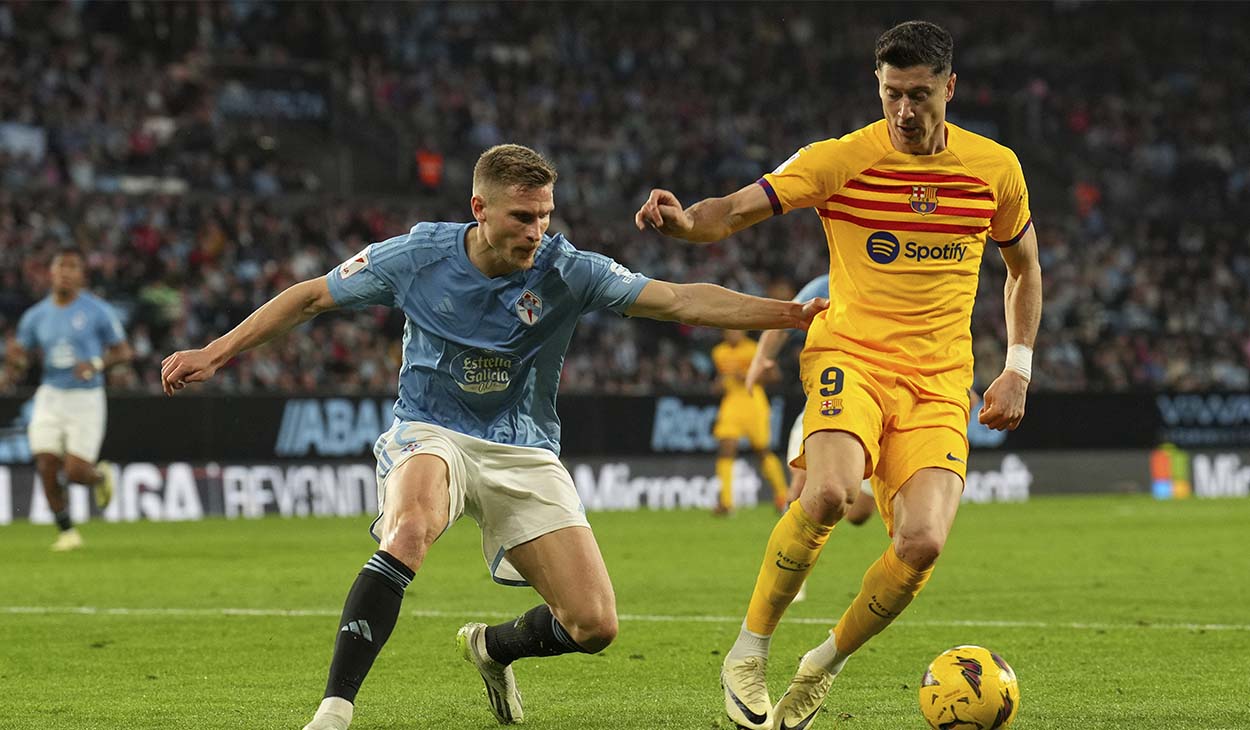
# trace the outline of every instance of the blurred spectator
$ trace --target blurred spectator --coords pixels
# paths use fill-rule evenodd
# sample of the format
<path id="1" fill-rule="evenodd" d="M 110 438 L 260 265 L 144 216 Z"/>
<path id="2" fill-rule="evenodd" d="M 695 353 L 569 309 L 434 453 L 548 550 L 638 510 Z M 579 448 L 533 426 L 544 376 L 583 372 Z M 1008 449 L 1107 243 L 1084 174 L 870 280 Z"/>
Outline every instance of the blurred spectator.
<path id="1" fill-rule="evenodd" d="M 122 311 L 137 354 L 135 388 L 156 391 L 159 360 L 174 349 L 203 343 L 232 326 L 285 285 L 323 273 L 370 242 L 404 232 L 415 220 L 465 220 L 472 163 L 485 146 L 514 139 L 549 153 L 562 173 L 554 230 L 645 273 L 677 281 L 711 281 L 752 293 L 785 296 L 828 264 L 816 216 L 796 212 L 709 247 L 681 246 L 632 229 L 632 212 L 658 180 L 690 200 L 746 185 L 805 143 L 854 130 L 880 114 L 869 62 L 876 35 L 922 6 L 887 4 L 541 3 L 278 3 L 19 3 L 0 6 L 0 253 L 23 266 L 0 272 L 0 331 L 10 333 L 18 313 L 47 290 L 41 267 L 57 243 L 74 242 L 89 250 L 95 288 Z M 1045 280 L 1045 308 L 1034 367 L 1035 390 L 1244 389 L 1250 386 L 1250 146 L 1243 131 L 1250 123 L 1250 45 L 1241 5 L 1207 4 L 1201 17 L 1182 5 L 1079 3 L 923 6 L 954 32 L 959 80 L 951 121 L 1003 141 L 1019 153 L 1030 185 Z M 402 323 L 385 311 L 336 314 L 313 323 L 313 334 L 247 354 L 211 387 L 228 389 L 389 391 Z M 705 391 L 712 332 L 598 315 L 584 320 L 564 367 L 564 390 L 633 393 Z M 984 388 L 1003 366 L 1002 263 L 988 250 L 974 320 L 978 384 Z"/>

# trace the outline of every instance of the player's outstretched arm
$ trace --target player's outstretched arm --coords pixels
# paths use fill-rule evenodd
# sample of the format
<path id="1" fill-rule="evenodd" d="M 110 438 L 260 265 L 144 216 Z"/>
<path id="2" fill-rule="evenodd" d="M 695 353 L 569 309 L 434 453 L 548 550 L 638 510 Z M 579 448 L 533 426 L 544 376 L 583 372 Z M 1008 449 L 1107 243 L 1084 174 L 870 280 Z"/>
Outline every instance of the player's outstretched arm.
<path id="1" fill-rule="evenodd" d="M 766 379 L 766 377 L 776 372 L 776 357 L 789 334 L 782 330 L 769 330 L 762 333 L 757 344 L 757 348 L 749 365 L 745 378 L 745 386 L 749 391 Z"/>
<path id="2" fill-rule="evenodd" d="M 1008 351 L 1005 369 L 985 391 L 979 421 L 992 429 L 1001 430 L 1015 430 L 1024 416 L 1027 387 L 1031 377 L 1032 350 L 1040 322 L 1042 303 L 1042 283 L 1035 230 L 1031 226 L 1016 244 L 1000 250 L 1008 270 L 1005 288 L 1005 304 L 1008 339 Z"/>
<path id="3" fill-rule="evenodd" d="M 711 284 L 676 284 L 659 280 L 651 280 L 646 284 L 631 307 L 625 312 L 629 315 L 724 329 L 806 329 L 815 315 L 828 307 L 828 299 L 814 299 L 807 302 L 785 301 L 752 296 Z"/>
<path id="4" fill-rule="evenodd" d="M 190 383 L 204 381 L 210 378 L 220 367 L 238 354 L 265 343 L 322 313 L 337 307 L 323 276 L 291 286 L 263 305 L 229 332 L 201 349 L 175 352 L 162 361 L 162 388 L 168 396 Z"/>
<path id="5" fill-rule="evenodd" d="M 636 226 L 641 230 L 652 227 L 669 236 L 697 243 L 716 242 L 772 216 L 773 207 L 761 185 L 753 183 L 727 196 L 705 199 L 685 209 L 672 192 L 655 188 L 635 216 Z"/>

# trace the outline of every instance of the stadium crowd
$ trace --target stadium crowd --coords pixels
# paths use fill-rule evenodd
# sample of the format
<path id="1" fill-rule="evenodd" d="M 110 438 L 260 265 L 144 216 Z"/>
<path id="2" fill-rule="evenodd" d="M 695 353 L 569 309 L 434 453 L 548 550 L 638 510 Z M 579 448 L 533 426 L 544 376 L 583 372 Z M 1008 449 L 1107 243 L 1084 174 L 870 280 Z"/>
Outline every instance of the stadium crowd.
<path id="1" fill-rule="evenodd" d="M 48 256 L 59 245 L 75 243 L 87 251 L 93 289 L 120 310 L 137 357 L 132 370 L 112 373 L 112 388 L 158 392 L 160 359 L 175 349 L 203 345 L 290 283 L 323 273 L 368 243 L 402 233 L 416 220 L 467 220 L 469 173 L 479 151 L 492 144 L 516 140 L 549 154 L 561 171 L 553 229 L 642 273 L 676 281 L 712 281 L 752 293 L 787 296 L 828 265 L 816 215 L 795 213 L 710 247 L 682 246 L 632 229 L 632 212 L 656 184 L 692 200 L 747 184 L 808 142 L 856 129 L 881 114 L 871 74 L 871 39 L 919 6 L 815 5 L 456 3 L 102 3 L 0 4 L 0 256 L 0 330 L 10 339 L 21 312 L 46 293 Z M 1250 382 L 1250 144 L 1241 130 L 1250 125 L 1250 69 L 1220 61 L 1250 55 L 1235 5 L 1211 5 L 1202 18 L 1178 5 L 1050 4 L 977 5 L 973 24 L 959 5 L 923 7 L 955 33 L 958 86 L 951 119 L 1016 149 L 1029 179 L 1047 297 L 1034 367 L 1034 390 L 1247 389 Z M 235 391 L 391 391 L 403 323 L 388 311 L 369 311 L 323 316 L 300 334 L 245 356 L 208 387 Z M 565 364 L 564 390 L 631 393 L 709 391 L 715 379 L 707 353 L 718 333 L 604 315 L 585 319 Z M 221 68 L 280 68 L 307 58 L 327 67 L 328 130 L 319 146 L 300 148 L 269 110 L 247 108 Z M 386 195 L 333 193 L 311 156 L 348 152 L 361 141 L 336 132 L 359 124 L 382 126 L 405 165 Z M 1004 349 L 1001 260 L 988 250 L 973 324 L 978 382 L 984 387 L 1001 368 Z"/>

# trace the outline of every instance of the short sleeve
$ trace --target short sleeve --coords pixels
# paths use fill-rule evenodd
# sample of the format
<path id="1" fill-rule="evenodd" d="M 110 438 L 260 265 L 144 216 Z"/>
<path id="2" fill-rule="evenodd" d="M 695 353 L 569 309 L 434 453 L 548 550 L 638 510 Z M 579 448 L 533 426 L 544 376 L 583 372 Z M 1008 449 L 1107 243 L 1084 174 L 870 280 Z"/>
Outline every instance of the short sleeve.
<path id="1" fill-rule="evenodd" d="M 385 242 L 372 244 L 334 268 L 326 276 L 327 285 L 336 304 L 341 307 L 354 307 L 370 305 L 382 305 L 393 306 L 395 301 L 397 273 L 404 260 L 391 244 L 397 239 L 391 239 Z"/>
<path id="2" fill-rule="evenodd" d="M 125 332 L 120 320 L 111 306 L 105 302 L 100 302 L 98 311 L 97 334 L 106 347 L 117 345 L 125 341 Z"/>
<path id="3" fill-rule="evenodd" d="M 1008 159 L 996 183 L 997 208 L 990 222 L 989 236 L 1001 247 L 1008 247 L 1018 242 L 1031 222 L 1031 213 L 1029 208 L 1028 193 L 1020 163 L 1014 154 L 1008 151 Z"/>
<path id="4" fill-rule="evenodd" d="M 32 350 L 38 346 L 38 342 L 35 329 L 36 308 L 31 308 L 25 312 L 19 321 L 16 334 L 17 340 L 23 349 L 28 350 Z"/>
<path id="5" fill-rule="evenodd" d="M 568 282 L 582 290 L 583 312 L 601 309 L 610 309 L 622 314 L 633 304 L 650 279 L 643 275 L 632 271 L 607 256 L 591 252 L 579 251 L 574 254 L 577 263 L 568 273 L 577 280 Z"/>
<path id="6" fill-rule="evenodd" d="M 764 189 L 773 205 L 773 212 L 778 215 L 792 210 L 816 206 L 838 192 L 845 184 L 888 154 L 889 150 L 882 147 L 874 126 L 870 126 L 836 139 L 830 139 L 806 145 L 770 173 L 766 174 L 757 181 Z"/>

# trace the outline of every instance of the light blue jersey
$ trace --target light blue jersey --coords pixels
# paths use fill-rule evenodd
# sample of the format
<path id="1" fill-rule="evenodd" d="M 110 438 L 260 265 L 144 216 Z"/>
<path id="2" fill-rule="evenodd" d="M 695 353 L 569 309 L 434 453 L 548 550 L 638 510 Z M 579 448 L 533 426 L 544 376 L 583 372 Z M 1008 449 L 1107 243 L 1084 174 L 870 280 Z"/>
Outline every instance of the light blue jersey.
<path id="1" fill-rule="evenodd" d="M 827 273 L 814 278 L 804 285 L 794 297 L 792 301 L 799 302 L 805 302 L 814 298 L 823 298 L 827 299 L 829 296 L 829 277 Z M 807 333 L 802 330 L 791 330 L 790 335 L 792 338 L 797 337 L 806 337 Z"/>
<path id="2" fill-rule="evenodd" d="M 544 235 L 533 268 L 490 279 L 468 260 L 464 236 L 476 223 L 419 223 L 407 234 L 373 244 L 326 275 L 330 291 L 338 306 L 380 304 L 400 308 L 406 316 L 398 398 L 394 410 L 397 419 L 430 423 L 496 443 L 545 448 L 559 454 L 560 424 L 556 411 L 556 396 L 566 350 L 581 314 L 606 308 L 622 313 L 632 305 L 649 279 L 626 269 L 608 257 L 575 249 L 562 235 Z"/>
<path id="3" fill-rule="evenodd" d="M 107 303 L 84 290 L 68 305 L 58 306 L 49 295 L 24 313 L 18 324 L 17 337 L 19 344 L 28 351 L 38 348 L 42 351 L 43 359 L 42 383 L 59 388 L 98 388 L 104 385 L 103 373 L 97 372 L 88 380 L 79 379 L 74 373 L 74 365 L 102 357 L 105 348 L 124 342 L 125 335 L 120 321 Z"/>
<path id="4" fill-rule="evenodd" d="M 813 279 L 803 286 L 795 296 L 793 301 L 800 302 L 804 302 L 814 298 L 823 298 L 827 299 L 829 296 L 829 278 L 828 274 L 824 274 Z"/>

